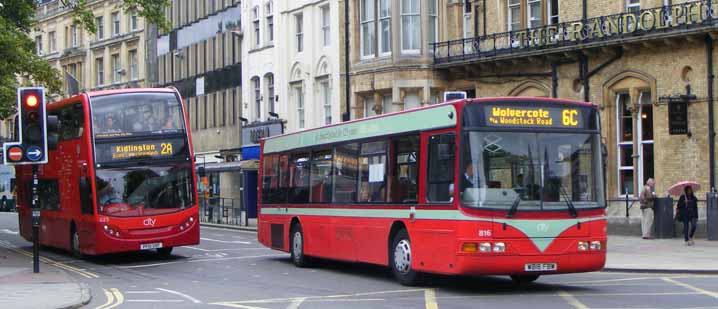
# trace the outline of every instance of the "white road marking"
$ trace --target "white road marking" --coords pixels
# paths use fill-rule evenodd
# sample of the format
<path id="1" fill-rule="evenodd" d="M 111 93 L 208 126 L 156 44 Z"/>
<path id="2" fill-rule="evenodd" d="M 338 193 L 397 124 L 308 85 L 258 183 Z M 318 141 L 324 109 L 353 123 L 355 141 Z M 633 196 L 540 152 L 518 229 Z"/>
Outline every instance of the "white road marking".
<path id="1" fill-rule="evenodd" d="M 265 255 L 242 256 L 240 257 L 218 258 L 200 259 L 185 261 L 175 261 L 159 263 L 147 264 L 136 265 L 122 266 L 117 266 L 117 268 L 124 269 L 142 268 L 159 266 L 175 264 L 189 262 L 208 262 L 226 260 L 232 260 L 247 259 L 267 257 L 285 257 L 287 254 L 267 254 Z"/>
<path id="2" fill-rule="evenodd" d="M 125 294 L 158 294 L 162 292 L 156 291 L 125 291 Z"/>
<path id="3" fill-rule="evenodd" d="M 8 234 L 16 235 L 20 233 L 17 231 L 15 231 L 7 229 L 3 229 L 1 230 L 0 231 L 0 232 Z"/>
<path id="4" fill-rule="evenodd" d="M 125 300 L 128 302 L 153 302 L 158 303 L 162 302 L 173 303 L 177 303 L 184 302 L 184 300 L 159 300 L 143 299 L 140 299 L 136 300 Z"/>
<path id="5" fill-rule="evenodd" d="M 166 289 L 160 288 L 156 288 L 157 290 L 162 291 L 179 296 L 189 300 L 193 302 L 198 304 L 203 302 L 193 297 L 183 293 L 177 291 Z"/>
<path id="6" fill-rule="evenodd" d="M 296 298 L 285 308 L 288 309 L 298 309 L 301 304 L 307 299 L 305 298 Z"/>
<path id="7" fill-rule="evenodd" d="M 428 309 L 438 309 L 438 304 L 436 300 L 436 294 L 434 289 L 426 289 L 424 292 L 425 304 L 425 308 Z"/>
<path id="8" fill-rule="evenodd" d="M 699 288 L 692 285 L 677 281 L 670 278 L 662 278 L 664 281 L 672 283 L 676 285 L 681 286 L 687 289 L 695 291 L 701 294 L 709 296 L 714 298 L 718 298 L 718 293 L 714 292 L 712 292 Z"/>
<path id="9" fill-rule="evenodd" d="M 262 247 L 242 248 L 221 249 L 205 249 L 197 247 L 190 246 L 186 246 L 182 248 L 186 248 L 205 252 L 214 252 L 233 251 L 254 250 L 271 250 L 268 248 Z"/>
<path id="10" fill-rule="evenodd" d="M 208 241 L 213 242 L 223 243 L 230 244 L 251 244 L 251 242 L 245 241 L 230 241 L 213 239 L 209 238 L 205 238 L 201 237 L 200 240 Z"/>
<path id="11" fill-rule="evenodd" d="M 578 300 L 575 296 L 572 295 L 568 292 L 563 290 L 559 290 L 561 291 L 558 291 L 558 295 L 564 299 L 568 304 L 577 309 L 587 309 L 590 308 Z"/>

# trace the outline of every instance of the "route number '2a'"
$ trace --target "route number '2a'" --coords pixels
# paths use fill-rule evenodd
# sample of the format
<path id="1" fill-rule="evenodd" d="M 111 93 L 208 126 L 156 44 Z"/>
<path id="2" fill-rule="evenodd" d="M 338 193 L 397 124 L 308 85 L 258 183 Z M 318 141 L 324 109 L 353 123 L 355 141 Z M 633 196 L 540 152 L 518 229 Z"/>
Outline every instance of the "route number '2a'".
<path id="1" fill-rule="evenodd" d="M 578 115 L 578 111 L 574 109 L 565 109 L 567 110 L 563 110 L 562 117 L 562 122 L 564 126 L 578 126 L 578 121 L 577 117 Z"/>
<path id="2" fill-rule="evenodd" d="M 171 143 L 162 143 L 161 146 L 161 155 L 172 155 L 173 153 L 173 148 Z"/>

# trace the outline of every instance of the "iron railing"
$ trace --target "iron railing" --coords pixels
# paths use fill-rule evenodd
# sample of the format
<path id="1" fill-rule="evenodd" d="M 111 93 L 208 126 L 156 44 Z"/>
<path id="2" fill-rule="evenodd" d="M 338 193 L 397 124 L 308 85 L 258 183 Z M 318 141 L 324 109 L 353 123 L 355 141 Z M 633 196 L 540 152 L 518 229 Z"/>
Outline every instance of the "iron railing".
<path id="1" fill-rule="evenodd" d="M 718 23 L 718 0 L 703 0 L 645 9 L 635 12 L 628 12 L 562 23 L 540 27 L 491 34 L 469 38 L 439 42 L 430 44 L 434 57 L 434 64 L 442 64 L 487 58 L 505 55 L 522 54 L 533 51 L 554 49 L 558 47 L 571 46 L 595 42 L 603 42 L 620 41 L 627 38 L 636 37 L 651 33 L 666 33 L 689 29 L 704 27 L 716 27 Z M 685 15 L 692 19 L 698 18 L 697 22 L 685 22 Z M 626 15 L 633 15 L 636 19 L 632 19 Z"/>
<path id="2" fill-rule="evenodd" d="M 200 197 L 199 201 L 200 221 L 199 222 L 230 225 L 247 226 L 249 225 L 247 214 L 248 215 L 246 207 L 241 202 L 239 198 L 206 197 Z"/>

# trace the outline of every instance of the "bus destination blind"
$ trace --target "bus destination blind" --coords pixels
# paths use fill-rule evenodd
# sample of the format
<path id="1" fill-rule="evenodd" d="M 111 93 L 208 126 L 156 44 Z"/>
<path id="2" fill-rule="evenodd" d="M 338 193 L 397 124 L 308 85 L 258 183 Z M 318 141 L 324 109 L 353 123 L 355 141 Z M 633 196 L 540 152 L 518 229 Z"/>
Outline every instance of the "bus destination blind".
<path id="1" fill-rule="evenodd" d="M 142 158 L 169 158 L 186 153 L 186 144 L 183 139 L 171 139 L 163 141 L 149 141 L 137 142 L 115 143 L 102 143 L 96 145 L 98 162 L 107 162 L 127 160 Z"/>
<path id="2" fill-rule="evenodd" d="M 586 117 L 589 110 L 584 108 L 570 107 L 536 107 L 484 105 L 485 125 L 492 127 L 511 127 L 534 128 L 562 128 L 585 129 L 587 125 Z"/>

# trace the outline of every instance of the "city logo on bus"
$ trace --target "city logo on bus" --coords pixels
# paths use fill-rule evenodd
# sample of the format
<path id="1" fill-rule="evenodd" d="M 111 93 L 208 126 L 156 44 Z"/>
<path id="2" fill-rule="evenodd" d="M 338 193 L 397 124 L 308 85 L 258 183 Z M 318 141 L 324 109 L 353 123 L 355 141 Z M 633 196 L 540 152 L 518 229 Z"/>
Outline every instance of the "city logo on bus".
<path id="1" fill-rule="evenodd" d="M 156 222 L 156 219 L 150 218 L 146 218 L 148 219 L 143 220 L 143 224 L 146 226 L 154 226 Z"/>
<path id="2" fill-rule="evenodd" d="M 550 227 L 550 225 L 545 223 L 539 223 L 541 224 L 537 224 L 536 228 L 538 232 L 540 232 L 544 233 L 549 231 Z"/>

